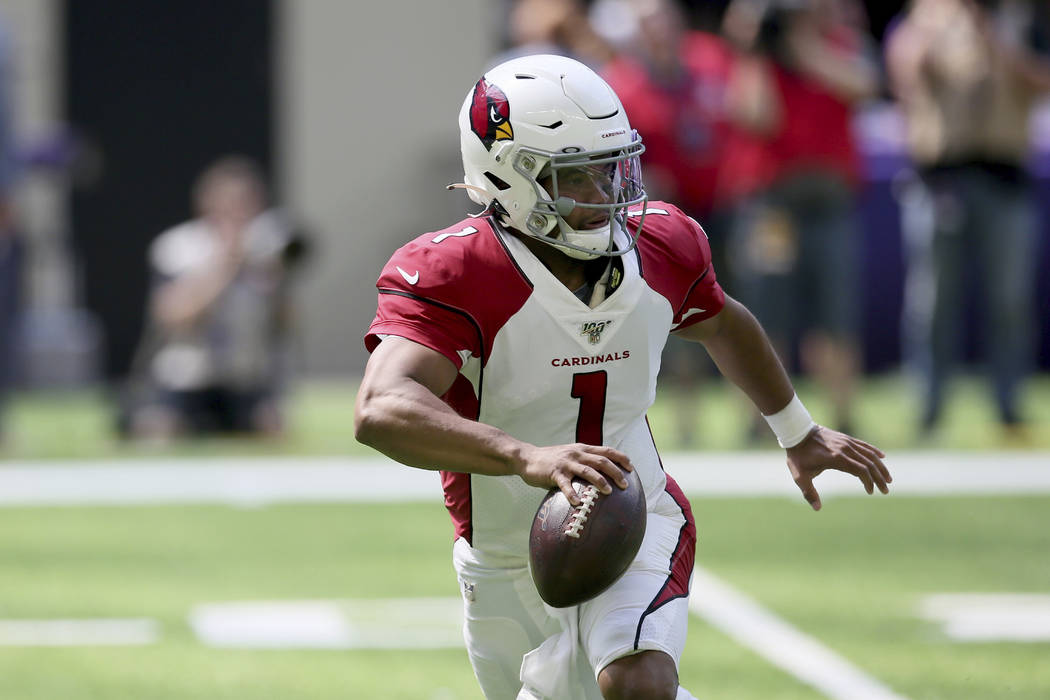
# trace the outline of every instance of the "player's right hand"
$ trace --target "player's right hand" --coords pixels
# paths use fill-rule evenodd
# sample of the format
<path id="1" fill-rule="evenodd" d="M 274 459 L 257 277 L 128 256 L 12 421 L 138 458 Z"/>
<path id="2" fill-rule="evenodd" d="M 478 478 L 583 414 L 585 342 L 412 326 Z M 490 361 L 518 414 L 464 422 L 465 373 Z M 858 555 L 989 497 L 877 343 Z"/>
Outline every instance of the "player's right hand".
<path id="1" fill-rule="evenodd" d="M 633 466 L 625 453 L 610 447 L 576 443 L 543 447 L 532 447 L 523 454 L 523 458 L 517 473 L 528 484 L 544 488 L 559 488 L 573 506 L 579 505 L 580 501 L 572 485 L 572 479 L 578 477 L 594 485 L 604 495 L 612 492 L 611 482 L 621 489 L 628 487 L 622 470 L 633 471 Z"/>

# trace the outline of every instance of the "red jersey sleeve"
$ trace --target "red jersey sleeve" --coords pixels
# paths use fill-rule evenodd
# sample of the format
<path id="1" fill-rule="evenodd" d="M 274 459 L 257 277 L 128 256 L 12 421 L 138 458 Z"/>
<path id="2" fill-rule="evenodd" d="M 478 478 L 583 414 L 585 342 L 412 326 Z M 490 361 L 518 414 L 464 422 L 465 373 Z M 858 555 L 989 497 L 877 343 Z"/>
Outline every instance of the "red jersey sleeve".
<path id="1" fill-rule="evenodd" d="M 674 311 L 672 332 L 712 317 L 721 311 L 725 304 L 725 295 L 717 280 L 708 239 L 700 224 L 677 208 L 664 202 L 650 202 L 647 208 L 639 245 L 643 274 L 648 284 L 668 300 Z"/>
<path id="2" fill-rule="evenodd" d="M 471 218 L 445 230 L 423 235 L 396 251 L 384 268 L 377 283 L 379 295 L 377 313 L 365 337 L 366 348 L 371 352 L 385 335 L 398 335 L 433 349 L 449 358 L 459 369 L 471 355 L 486 361 L 494 338 L 505 321 L 522 306 L 531 292 L 531 287 L 514 264 L 486 218 Z"/>
<path id="3" fill-rule="evenodd" d="M 423 239 L 418 239 L 398 250 L 385 265 L 377 282 L 378 296 L 377 312 L 364 339 L 366 347 L 371 353 L 385 335 L 397 335 L 421 344 L 443 354 L 460 369 L 466 357 L 460 353 L 479 356 L 482 348 L 481 330 L 470 311 L 457 305 L 456 295 L 451 293 L 450 286 L 455 285 L 459 276 L 447 260 Z"/>
<path id="4" fill-rule="evenodd" d="M 691 285 L 682 306 L 677 309 L 674 319 L 675 327 L 671 330 L 678 330 L 714 316 L 721 311 L 725 304 L 725 294 L 717 280 L 717 276 L 712 261 L 712 255 L 708 238 L 700 224 L 690 217 L 684 216 L 690 234 L 689 240 L 695 246 L 693 272 L 700 272 Z"/>

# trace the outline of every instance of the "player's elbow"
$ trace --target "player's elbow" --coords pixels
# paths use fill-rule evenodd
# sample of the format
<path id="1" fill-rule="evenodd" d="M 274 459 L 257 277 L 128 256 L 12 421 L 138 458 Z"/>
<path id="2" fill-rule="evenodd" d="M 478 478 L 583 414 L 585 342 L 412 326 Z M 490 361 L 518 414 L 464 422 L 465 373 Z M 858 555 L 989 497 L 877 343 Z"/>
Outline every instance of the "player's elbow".
<path id="1" fill-rule="evenodd" d="M 367 411 L 359 411 L 355 414 L 354 431 L 355 439 L 361 444 L 378 449 L 381 442 L 381 435 L 383 434 L 382 423 L 375 414 Z"/>
<path id="2" fill-rule="evenodd" d="M 383 413 L 374 397 L 363 390 L 359 395 L 355 406 L 354 423 L 354 436 L 359 443 L 375 447 L 384 426 Z"/>
<path id="3" fill-rule="evenodd" d="M 360 390 L 355 403 L 354 430 L 355 439 L 360 443 L 381 451 L 385 450 L 402 439 L 405 419 L 402 402 L 394 395 L 380 390 L 371 388 L 366 384 Z"/>

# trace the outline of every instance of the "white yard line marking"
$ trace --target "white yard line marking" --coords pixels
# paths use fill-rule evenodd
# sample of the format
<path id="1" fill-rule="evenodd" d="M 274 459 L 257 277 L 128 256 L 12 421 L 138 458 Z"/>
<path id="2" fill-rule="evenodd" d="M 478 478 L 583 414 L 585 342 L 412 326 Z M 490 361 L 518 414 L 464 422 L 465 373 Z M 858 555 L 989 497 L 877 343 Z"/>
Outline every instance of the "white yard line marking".
<path id="1" fill-rule="evenodd" d="M 286 502 L 385 502 L 423 500 L 441 502 L 440 476 L 435 472 L 405 467 L 385 459 L 357 460 L 330 458 L 266 458 L 210 459 L 173 459 L 132 461 L 103 461 L 74 464 L 58 462 L 43 464 L 26 463 L 0 468 L 0 506 L 69 505 L 109 506 L 114 505 L 213 503 L 252 506 Z"/>
<path id="2" fill-rule="evenodd" d="M 695 567 L 689 604 L 690 610 L 732 638 L 755 651 L 770 662 L 834 700 L 905 700 L 904 696 L 898 694 L 817 641 L 800 631 L 702 568 Z"/>
<path id="3" fill-rule="evenodd" d="M 190 613 L 190 625 L 201 642 L 210 646 L 232 648 L 369 649 L 417 649 L 462 648 L 462 601 L 458 598 L 406 598 L 400 599 L 311 600 L 303 601 L 250 601 L 200 604 Z"/>
<path id="4" fill-rule="evenodd" d="M 154 643 L 160 638 L 160 626 L 156 620 L 136 618 L 132 619 L 0 620 L 0 646 L 125 646 L 146 645 Z"/>
<path id="5" fill-rule="evenodd" d="M 951 639 L 964 642 L 1050 642 L 1050 594 L 1010 594 L 1006 593 L 988 594 L 967 593 L 962 594 L 936 594 L 925 597 L 919 604 L 919 615 L 925 619 L 942 624 L 943 632 Z"/>
<path id="6" fill-rule="evenodd" d="M 1050 493 L 1050 452 L 968 452 L 921 451 L 890 453 L 885 461 L 893 476 L 890 493 L 896 496 L 982 495 L 1030 495 Z M 800 498 L 797 487 L 790 478 L 782 452 L 770 452 L 668 455 L 664 460 L 666 468 L 686 493 L 709 496 L 755 496 L 782 495 L 792 498 Z M 822 496 L 863 495 L 862 487 L 855 477 L 841 472 L 827 471 L 820 475 L 815 483 Z"/>
<path id="7" fill-rule="evenodd" d="M 75 462 L 7 462 L 0 466 L 0 506 L 99 506 L 153 504 L 214 503 L 247 506 L 295 502 L 440 502 L 441 491 L 438 473 L 405 467 L 385 458 L 283 457 L 119 460 Z M 1020 494 L 1050 494 L 1050 452 L 960 453 L 916 452 L 891 455 L 886 462 L 894 474 L 893 495 Z M 782 453 L 772 451 L 729 453 L 670 453 L 664 457 L 665 465 L 687 494 L 699 496 L 782 496 L 800 498 L 784 464 Z M 864 492 L 855 477 L 830 471 L 816 480 L 822 496 L 860 495 Z"/>

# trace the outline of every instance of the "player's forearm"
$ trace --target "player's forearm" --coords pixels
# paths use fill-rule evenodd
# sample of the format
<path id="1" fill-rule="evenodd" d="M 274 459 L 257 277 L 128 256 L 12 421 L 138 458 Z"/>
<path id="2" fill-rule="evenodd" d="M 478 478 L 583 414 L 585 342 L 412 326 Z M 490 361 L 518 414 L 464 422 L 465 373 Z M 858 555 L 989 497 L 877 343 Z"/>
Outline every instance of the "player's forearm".
<path id="1" fill-rule="evenodd" d="M 494 475 L 519 474 L 523 460 L 522 453 L 529 446 L 495 427 L 463 418 L 422 385 L 407 379 L 394 386 L 378 391 L 363 387 L 358 397 L 355 415 L 355 436 L 359 442 L 370 446 L 401 463 L 418 468 Z"/>
<path id="2" fill-rule="evenodd" d="M 794 390 L 787 374 L 759 323 L 743 305 L 729 297 L 716 332 L 701 340 L 723 375 L 741 389 L 763 414 L 770 415 L 784 408 L 794 396 Z"/>

